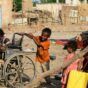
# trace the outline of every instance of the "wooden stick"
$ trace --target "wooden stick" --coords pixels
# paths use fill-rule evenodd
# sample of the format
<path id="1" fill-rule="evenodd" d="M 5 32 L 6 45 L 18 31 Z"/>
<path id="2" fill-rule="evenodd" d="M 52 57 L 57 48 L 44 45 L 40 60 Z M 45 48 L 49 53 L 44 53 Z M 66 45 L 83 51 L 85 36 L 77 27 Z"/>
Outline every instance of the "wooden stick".
<path id="1" fill-rule="evenodd" d="M 75 57 L 72 57 L 74 58 L 70 60 L 65 63 L 64 63 L 59 67 L 54 68 L 56 69 L 50 70 L 48 71 L 43 73 L 35 78 L 30 84 L 31 85 L 29 85 L 25 88 L 34 88 L 32 86 L 36 85 L 44 78 L 48 76 L 56 73 L 61 71 L 62 70 L 67 67 L 76 60 L 79 59 L 80 59 L 84 56 L 82 55 L 86 55 L 84 54 L 88 52 L 88 45 L 84 50 L 80 51 Z"/>

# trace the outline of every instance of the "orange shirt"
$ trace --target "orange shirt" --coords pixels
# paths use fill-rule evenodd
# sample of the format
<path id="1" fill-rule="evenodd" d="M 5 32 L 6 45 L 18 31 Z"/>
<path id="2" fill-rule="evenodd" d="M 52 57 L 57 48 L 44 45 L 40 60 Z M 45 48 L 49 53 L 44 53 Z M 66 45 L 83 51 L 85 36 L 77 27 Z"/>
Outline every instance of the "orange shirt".
<path id="1" fill-rule="evenodd" d="M 38 41 L 40 41 L 40 43 L 42 47 L 37 47 L 36 60 L 37 61 L 41 63 L 43 63 L 49 61 L 50 57 L 49 52 L 50 41 L 48 40 L 47 40 L 43 42 L 42 42 L 39 40 L 39 36 L 37 37 L 36 37 Z"/>

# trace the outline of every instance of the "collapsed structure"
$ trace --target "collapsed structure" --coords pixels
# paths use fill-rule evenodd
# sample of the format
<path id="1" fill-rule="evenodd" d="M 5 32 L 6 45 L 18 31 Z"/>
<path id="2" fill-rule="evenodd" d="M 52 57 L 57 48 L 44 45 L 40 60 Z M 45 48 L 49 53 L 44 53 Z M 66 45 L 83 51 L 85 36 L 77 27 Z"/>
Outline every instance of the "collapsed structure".
<path id="1" fill-rule="evenodd" d="M 88 22 L 88 7 L 87 0 L 84 0 L 84 3 L 86 3 L 81 5 L 79 1 L 80 0 L 65 0 L 65 3 L 62 4 L 58 2 L 59 3 L 55 3 L 49 4 L 51 3 L 41 4 L 36 4 L 36 7 L 34 7 L 38 10 L 41 10 L 43 15 L 42 14 L 42 19 L 45 19 L 43 18 L 47 19 L 47 15 L 45 15 L 45 11 L 46 12 L 48 11 L 50 18 L 51 18 L 55 20 L 61 19 L 63 24 L 65 25 L 70 24 L 83 24 L 83 23 L 87 24 Z M 9 27 L 7 26 L 13 22 L 13 18 L 16 14 L 17 15 L 21 14 L 22 16 L 23 18 L 23 16 L 27 17 L 28 15 L 28 13 L 31 9 L 32 11 L 33 5 L 32 0 L 22 0 L 22 10 L 18 12 L 16 12 L 12 11 L 14 5 L 13 4 L 14 0 L 2 0 L 1 6 L 2 8 L 2 25 L 3 29 L 5 27 Z M 40 13 L 39 14 L 40 16 Z"/>
<path id="2" fill-rule="evenodd" d="M 12 15 L 15 13 L 11 10 L 13 9 L 13 4 L 14 0 L 2 0 L 1 6 L 2 8 L 2 27 L 7 27 L 9 23 L 10 24 L 12 21 Z M 29 10 L 31 10 L 33 5 L 32 4 L 32 0 L 22 0 L 21 4 L 22 2 L 22 13 L 24 13 L 24 14 Z"/>

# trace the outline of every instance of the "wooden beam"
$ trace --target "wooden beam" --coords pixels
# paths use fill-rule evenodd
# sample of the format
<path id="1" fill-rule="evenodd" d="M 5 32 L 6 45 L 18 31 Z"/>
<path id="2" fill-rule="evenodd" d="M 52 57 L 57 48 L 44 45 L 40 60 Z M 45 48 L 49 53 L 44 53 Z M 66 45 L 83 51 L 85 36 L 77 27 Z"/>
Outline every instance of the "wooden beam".
<path id="1" fill-rule="evenodd" d="M 88 52 L 88 45 L 84 50 L 80 51 L 75 57 L 72 57 L 74 58 L 68 61 L 66 62 L 68 63 L 63 63 L 60 67 L 56 67 L 55 69 L 45 72 L 36 77 L 30 84 L 31 85 L 29 85 L 25 88 L 34 88 L 32 87 L 39 84 L 39 81 L 40 83 L 42 79 L 48 76 L 56 73 L 61 71 L 62 70 L 67 67 L 76 60 L 79 59 L 80 59 L 84 56 L 82 55 L 86 55 L 84 54 Z"/>

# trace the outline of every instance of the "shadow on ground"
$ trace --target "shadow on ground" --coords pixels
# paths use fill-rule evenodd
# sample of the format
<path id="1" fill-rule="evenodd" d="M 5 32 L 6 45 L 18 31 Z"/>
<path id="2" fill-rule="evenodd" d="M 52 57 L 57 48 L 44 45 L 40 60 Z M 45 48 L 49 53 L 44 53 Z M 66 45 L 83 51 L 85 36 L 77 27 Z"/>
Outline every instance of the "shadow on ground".
<path id="1" fill-rule="evenodd" d="M 57 80 L 53 78 L 51 80 L 52 83 L 51 84 L 43 83 L 38 87 L 36 88 L 61 88 L 61 84 L 60 80 Z"/>

